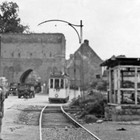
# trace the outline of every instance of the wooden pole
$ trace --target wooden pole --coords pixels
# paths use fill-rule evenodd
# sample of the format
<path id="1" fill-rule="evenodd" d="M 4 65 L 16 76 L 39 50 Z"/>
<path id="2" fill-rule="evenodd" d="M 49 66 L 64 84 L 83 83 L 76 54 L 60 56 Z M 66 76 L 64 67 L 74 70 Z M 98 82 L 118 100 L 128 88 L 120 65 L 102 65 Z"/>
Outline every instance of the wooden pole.
<path id="1" fill-rule="evenodd" d="M 137 87 L 138 79 L 137 74 L 138 76 L 137 71 L 137 67 L 135 67 L 135 105 L 137 105 L 137 93 L 138 95 L 137 91 Z"/>
<path id="2" fill-rule="evenodd" d="M 120 77 L 121 79 L 120 75 L 121 77 L 120 72 L 120 67 L 118 67 L 118 88 L 117 99 L 117 103 L 120 104 L 121 102 L 120 97 L 121 99 L 120 92 Z"/>
<path id="3" fill-rule="evenodd" d="M 109 68 L 109 87 L 108 96 L 109 96 L 108 100 L 109 98 L 108 102 L 111 103 L 112 103 L 111 97 L 112 95 L 112 88 L 111 84 L 112 86 L 111 75 L 111 68 Z"/>

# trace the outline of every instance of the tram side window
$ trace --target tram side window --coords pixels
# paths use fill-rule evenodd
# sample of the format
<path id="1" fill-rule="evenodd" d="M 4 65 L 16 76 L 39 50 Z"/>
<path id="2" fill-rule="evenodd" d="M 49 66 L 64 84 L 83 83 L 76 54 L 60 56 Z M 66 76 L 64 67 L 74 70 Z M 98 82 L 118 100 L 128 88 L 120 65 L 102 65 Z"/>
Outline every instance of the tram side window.
<path id="1" fill-rule="evenodd" d="M 53 88 L 53 79 L 51 79 L 50 82 L 50 88 Z"/>
<path id="2" fill-rule="evenodd" d="M 67 90 L 68 86 L 68 80 L 66 78 L 65 83 L 65 87 Z"/>
<path id="3" fill-rule="evenodd" d="M 56 89 L 59 88 L 59 79 L 55 79 L 55 87 Z"/>
<path id="4" fill-rule="evenodd" d="M 64 81 L 65 80 L 61 79 L 61 88 L 64 88 Z"/>

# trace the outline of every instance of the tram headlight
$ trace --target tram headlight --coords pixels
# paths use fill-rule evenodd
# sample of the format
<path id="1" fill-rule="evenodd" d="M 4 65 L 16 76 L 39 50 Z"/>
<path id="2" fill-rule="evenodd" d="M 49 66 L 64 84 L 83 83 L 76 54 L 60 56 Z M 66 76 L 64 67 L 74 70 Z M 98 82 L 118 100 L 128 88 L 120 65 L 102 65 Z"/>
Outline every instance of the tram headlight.
<path id="1" fill-rule="evenodd" d="M 58 94 L 55 94 L 55 97 L 58 98 Z"/>

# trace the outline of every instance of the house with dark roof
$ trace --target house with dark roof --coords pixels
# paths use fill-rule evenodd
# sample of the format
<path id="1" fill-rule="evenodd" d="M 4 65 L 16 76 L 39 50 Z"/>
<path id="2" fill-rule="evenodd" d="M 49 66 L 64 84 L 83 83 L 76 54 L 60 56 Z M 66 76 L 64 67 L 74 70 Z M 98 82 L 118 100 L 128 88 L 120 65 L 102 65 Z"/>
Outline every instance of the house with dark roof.
<path id="1" fill-rule="evenodd" d="M 67 71 L 70 76 L 71 84 L 72 87 L 76 86 L 79 87 L 84 87 L 89 86 L 92 82 L 92 81 L 101 77 L 102 73 L 102 71 L 100 65 L 103 61 L 102 60 L 89 45 L 89 41 L 88 40 L 84 40 L 84 41 L 78 49 L 74 54 L 70 55 L 70 59 L 67 62 Z"/>

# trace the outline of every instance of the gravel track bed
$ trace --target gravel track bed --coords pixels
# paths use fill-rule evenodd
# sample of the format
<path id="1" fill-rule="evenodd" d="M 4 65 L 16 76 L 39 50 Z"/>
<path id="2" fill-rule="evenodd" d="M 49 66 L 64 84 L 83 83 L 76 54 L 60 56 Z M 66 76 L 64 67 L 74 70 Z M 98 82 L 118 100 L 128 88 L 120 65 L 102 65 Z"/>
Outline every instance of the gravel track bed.
<path id="1" fill-rule="evenodd" d="M 59 112 L 55 113 L 53 111 L 53 113 L 49 111 L 50 109 L 48 108 L 48 113 L 43 114 L 43 122 L 46 123 L 45 128 L 43 126 L 42 132 L 43 140 L 53 140 L 51 139 L 56 140 L 97 140 L 87 132 L 81 128 L 78 127 L 78 128 L 73 124 L 71 124 L 67 118 L 63 115 L 64 114 Z M 52 127 L 47 127 L 50 126 Z M 54 110 L 56 110 L 55 108 Z M 62 124 L 62 128 L 61 126 Z M 47 111 L 47 108 L 46 109 Z"/>
<path id="2" fill-rule="evenodd" d="M 10 107 L 12 109 L 24 111 L 25 110 L 26 111 L 27 110 L 31 111 L 34 110 L 32 111 L 36 110 L 40 110 L 41 112 L 41 109 L 45 106 L 33 105 L 14 105 Z"/>
<path id="3" fill-rule="evenodd" d="M 25 106 L 21 105 L 16 105 L 15 107 L 15 104 L 12 108 L 16 110 L 19 110 L 20 112 L 16 121 L 14 122 L 18 124 L 31 125 L 37 126 L 39 125 L 39 121 L 37 120 L 39 120 L 40 112 L 42 108 L 42 106 L 36 106 L 28 105 L 30 106 L 23 105 Z"/>
<path id="4" fill-rule="evenodd" d="M 42 130 L 43 140 L 97 140 L 91 136 L 91 135 L 86 132 L 81 128 L 43 128 Z"/>
<path id="5" fill-rule="evenodd" d="M 71 123 L 69 121 L 62 113 L 45 113 L 44 115 L 43 113 L 43 118 L 41 119 L 43 119 L 42 123 L 42 127 L 48 127 L 46 128 L 53 127 L 55 126 L 56 127 L 65 127 L 65 126 L 69 127 L 73 127 L 75 126 Z"/>
<path id="6" fill-rule="evenodd" d="M 87 132 L 81 128 L 69 127 L 68 125 L 65 127 L 59 127 L 55 126 L 48 128 L 42 128 L 43 140 L 74 140 L 97 140 L 94 138 Z M 40 112 L 43 107 L 44 106 L 38 106 L 28 105 L 23 106 L 17 105 L 19 106 L 13 106 L 13 109 L 20 110 L 21 110 L 20 115 L 19 113 L 18 120 L 15 122 L 18 124 L 30 125 L 37 126 L 39 125 L 38 122 L 39 117 L 40 113 Z M 56 116 L 51 118 L 53 118 L 57 117 L 57 115 L 53 115 Z M 39 110 L 40 110 L 40 111 L 36 111 Z M 46 112 L 45 114 L 47 115 Z M 61 120 L 60 117 L 59 119 Z M 55 114 L 54 112 L 53 114 Z"/>

